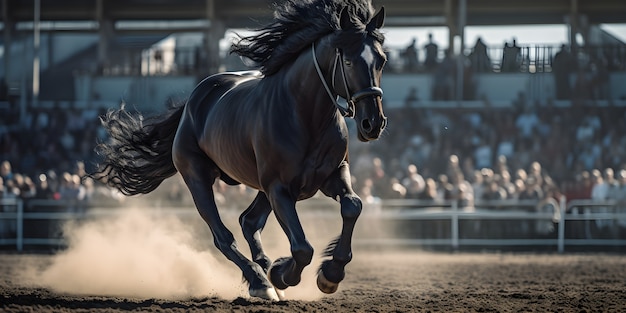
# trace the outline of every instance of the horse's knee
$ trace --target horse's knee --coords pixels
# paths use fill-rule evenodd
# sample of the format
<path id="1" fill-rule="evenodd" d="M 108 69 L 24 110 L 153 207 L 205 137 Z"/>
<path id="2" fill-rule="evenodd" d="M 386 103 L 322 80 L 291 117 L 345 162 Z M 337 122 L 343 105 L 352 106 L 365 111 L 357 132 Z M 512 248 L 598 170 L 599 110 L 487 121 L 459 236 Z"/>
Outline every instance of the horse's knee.
<path id="1" fill-rule="evenodd" d="M 342 199 L 341 204 L 341 214 L 343 218 L 350 219 L 355 219 L 359 217 L 361 213 L 362 209 L 362 202 L 360 198 L 356 196 L 351 197 L 346 197 Z"/>

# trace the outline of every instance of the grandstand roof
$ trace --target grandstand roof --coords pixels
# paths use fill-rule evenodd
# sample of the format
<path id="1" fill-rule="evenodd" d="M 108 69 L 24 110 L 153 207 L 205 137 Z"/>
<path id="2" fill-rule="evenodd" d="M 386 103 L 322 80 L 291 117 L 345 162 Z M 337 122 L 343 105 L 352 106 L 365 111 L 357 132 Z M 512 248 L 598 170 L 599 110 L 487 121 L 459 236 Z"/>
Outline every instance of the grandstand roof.
<path id="1" fill-rule="evenodd" d="M 99 3 L 102 10 L 101 15 L 114 21 L 127 20 L 202 20 L 211 14 L 223 21 L 228 28 L 254 27 L 271 18 L 271 4 L 277 1 L 263 0 L 230 0 L 226 1 L 216 0 L 41 0 L 41 21 L 92 21 L 97 19 Z M 467 1 L 467 25 L 559 24 L 564 23 L 573 10 L 586 17 L 590 24 L 607 23 L 626 23 L 626 0 L 597 0 L 591 1 L 569 0 L 526 0 L 522 1 L 482 0 Z M 422 26 L 445 25 L 446 21 L 456 17 L 457 0 L 374 0 L 375 7 L 385 6 L 387 10 L 387 26 Z M 3 0 L 3 4 L 0 8 L 3 17 L 15 22 L 33 20 L 34 1 L 17 1 Z"/>

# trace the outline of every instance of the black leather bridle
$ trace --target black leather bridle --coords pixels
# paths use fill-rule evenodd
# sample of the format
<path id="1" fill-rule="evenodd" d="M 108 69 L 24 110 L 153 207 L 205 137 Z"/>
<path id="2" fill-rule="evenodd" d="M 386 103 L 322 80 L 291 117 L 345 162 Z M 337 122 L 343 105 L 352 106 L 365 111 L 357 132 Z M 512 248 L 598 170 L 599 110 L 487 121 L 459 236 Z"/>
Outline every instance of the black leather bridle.
<path id="1" fill-rule="evenodd" d="M 369 96 L 380 97 L 382 98 L 383 92 L 381 88 L 374 86 L 367 87 L 358 91 L 351 95 L 350 94 L 344 67 L 343 62 L 339 62 L 342 58 L 340 49 L 336 49 L 335 60 L 333 64 L 332 77 L 332 86 L 335 90 L 335 80 L 337 65 L 338 61 L 341 65 L 341 74 L 346 93 L 346 100 L 348 105 L 347 109 L 343 107 L 337 102 L 338 92 L 336 97 L 333 94 L 322 74 L 316 55 L 315 47 L 315 43 L 312 43 L 312 51 L 314 64 L 319 77 L 321 80 L 329 96 L 336 107 L 344 117 L 354 117 L 355 109 L 355 104 L 362 99 Z"/>

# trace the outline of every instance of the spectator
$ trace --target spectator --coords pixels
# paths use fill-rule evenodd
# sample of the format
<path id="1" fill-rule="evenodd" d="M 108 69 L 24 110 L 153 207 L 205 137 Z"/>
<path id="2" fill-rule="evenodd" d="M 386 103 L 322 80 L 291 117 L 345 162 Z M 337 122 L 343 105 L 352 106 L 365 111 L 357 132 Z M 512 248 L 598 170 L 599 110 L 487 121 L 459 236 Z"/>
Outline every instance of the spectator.
<path id="1" fill-rule="evenodd" d="M 556 100 L 568 100 L 571 96 L 571 84 L 570 82 L 572 73 L 576 70 L 576 61 L 565 44 L 562 44 L 560 50 L 555 55 L 552 64 L 554 78 L 556 90 Z"/>
<path id="2" fill-rule="evenodd" d="M 60 199 L 60 195 L 56 194 L 51 188 L 48 182 L 48 179 L 46 175 L 42 173 L 42 174 L 38 175 L 36 182 L 36 193 L 35 198 L 38 199 L 45 199 L 49 200 L 56 199 L 56 200 Z"/>
<path id="3" fill-rule="evenodd" d="M 4 181 L 12 180 L 13 179 L 13 175 L 11 163 L 7 160 L 6 160 L 1 163 L 0 164 L 0 177 L 3 178 Z"/>
<path id="4" fill-rule="evenodd" d="M 531 138 L 533 134 L 534 130 L 538 125 L 540 121 L 537 115 L 531 107 L 527 106 L 523 108 L 523 113 L 518 116 L 515 122 L 515 124 L 522 138 Z"/>
<path id="5" fill-rule="evenodd" d="M 487 187 L 483 194 L 481 199 L 484 200 L 503 200 L 507 199 L 507 194 L 505 190 L 500 186 L 499 186 L 497 181 L 495 180 L 491 180 L 487 185 Z"/>
<path id="6" fill-rule="evenodd" d="M 459 208 L 472 208 L 474 205 L 474 196 L 473 191 L 471 185 L 464 177 L 462 172 L 458 171 L 456 174 L 452 175 L 451 184 L 451 188 L 447 199 L 457 201 Z"/>
<path id="7" fill-rule="evenodd" d="M 409 72 L 413 72 L 417 71 L 418 67 L 418 60 L 417 45 L 416 47 L 417 42 L 417 38 L 415 37 L 414 37 L 410 45 L 406 47 L 402 54 L 403 57 L 405 61 L 405 70 Z"/>
<path id="8" fill-rule="evenodd" d="M 406 177 L 402 180 L 402 184 L 406 190 L 406 197 L 415 199 L 419 197 L 423 192 L 425 188 L 425 181 L 422 175 L 419 174 L 418 170 L 416 165 L 410 164 L 407 168 L 407 172 Z"/>
<path id="9" fill-rule="evenodd" d="M 503 54 L 501 66 L 501 72 L 517 72 L 520 70 L 521 58 L 521 51 L 520 47 L 516 43 L 516 39 L 513 39 L 510 46 L 506 41 L 503 50 Z"/>
<path id="10" fill-rule="evenodd" d="M 542 190 L 538 182 L 534 176 L 529 176 L 524 184 L 524 189 L 519 195 L 518 200 L 529 200 L 538 201 L 543 199 L 544 195 Z"/>
<path id="11" fill-rule="evenodd" d="M 418 199 L 422 200 L 433 201 L 438 201 L 443 199 L 439 197 L 439 196 L 437 188 L 437 185 L 435 180 L 431 178 L 427 178 L 425 182 L 425 187 L 423 191 L 418 197 Z"/>
<path id="12" fill-rule="evenodd" d="M 433 37 L 432 33 L 428 33 L 428 42 L 424 47 L 425 53 L 425 57 L 424 66 L 427 71 L 433 71 L 436 67 L 438 63 L 438 45 L 433 41 Z"/>
<path id="13" fill-rule="evenodd" d="M 492 71 L 492 67 L 490 59 L 487 53 L 487 48 L 486 46 L 480 37 L 478 37 L 474 47 L 472 51 L 469 56 L 471 67 L 474 72 L 481 73 L 490 72 Z"/>
<path id="14" fill-rule="evenodd" d="M 433 100 L 441 100 L 448 101 L 454 99 L 454 92 L 456 76 L 456 62 L 452 55 L 451 49 L 446 49 L 444 58 L 440 64 L 433 73 Z"/>

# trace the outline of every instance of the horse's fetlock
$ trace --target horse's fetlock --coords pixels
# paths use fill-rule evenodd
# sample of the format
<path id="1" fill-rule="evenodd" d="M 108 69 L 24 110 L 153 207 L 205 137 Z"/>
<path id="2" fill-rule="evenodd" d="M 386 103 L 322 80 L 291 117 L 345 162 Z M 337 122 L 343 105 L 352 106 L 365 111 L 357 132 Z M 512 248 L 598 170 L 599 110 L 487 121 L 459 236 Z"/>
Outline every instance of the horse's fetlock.
<path id="1" fill-rule="evenodd" d="M 312 260 L 314 254 L 314 250 L 311 246 L 307 244 L 306 246 L 302 246 L 292 249 L 292 251 L 291 252 L 294 260 L 298 265 L 303 266 L 310 264 Z"/>

